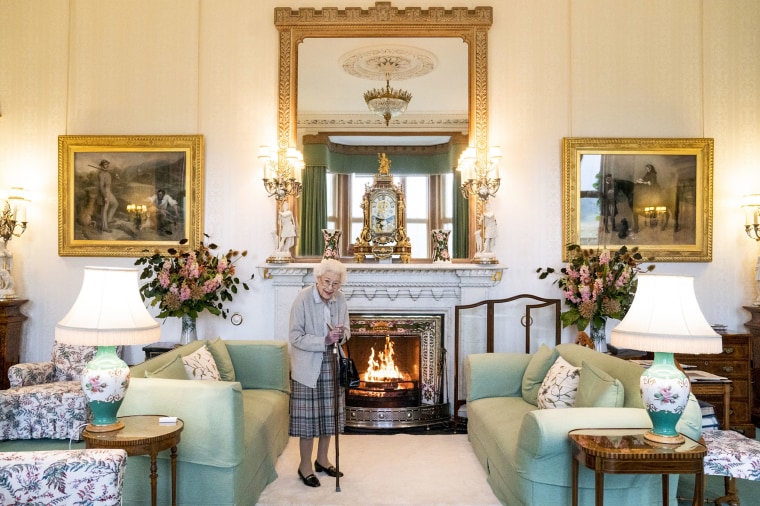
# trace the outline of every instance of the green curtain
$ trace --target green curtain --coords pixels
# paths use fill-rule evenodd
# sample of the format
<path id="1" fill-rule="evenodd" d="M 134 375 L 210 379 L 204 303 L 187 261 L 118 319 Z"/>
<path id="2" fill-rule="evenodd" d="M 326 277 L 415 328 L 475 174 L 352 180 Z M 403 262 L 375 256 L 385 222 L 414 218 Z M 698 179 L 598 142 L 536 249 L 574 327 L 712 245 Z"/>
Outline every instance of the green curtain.
<path id="1" fill-rule="evenodd" d="M 454 258 L 469 258 L 469 201 L 463 197 L 461 190 L 461 172 L 454 170 L 454 184 L 453 190 L 454 194 L 453 223 L 453 233 L 454 239 L 452 243 L 452 254 Z"/>
<path id="2" fill-rule="evenodd" d="M 324 247 L 324 241 L 321 230 L 327 227 L 327 203 L 326 180 L 327 166 L 306 166 L 302 173 L 302 183 L 304 188 L 309 188 L 308 192 L 303 192 L 301 200 L 300 217 L 301 225 L 300 229 L 299 256 L 322 256 Z"/>

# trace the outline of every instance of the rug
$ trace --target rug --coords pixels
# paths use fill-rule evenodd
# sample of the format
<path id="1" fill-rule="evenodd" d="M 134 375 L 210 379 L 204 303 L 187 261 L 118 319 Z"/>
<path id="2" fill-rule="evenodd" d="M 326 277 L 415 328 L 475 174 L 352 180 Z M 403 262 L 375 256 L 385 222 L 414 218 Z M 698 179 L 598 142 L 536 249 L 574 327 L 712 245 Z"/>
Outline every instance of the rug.
<path id="1" fill-rule="evenodd" d="M 465 434 L 418 435 L 402 434 L 387 435 L 347 434 L 339 437 L 340 467 L 344 474 L 340 481 L 340 491 L 336 491 L 336 480 L 323 473 L 317 473 L 322 487 L 314 488 L 304 486 L 297 474 L 299 460 L 297 439 L 292 438 L 275 466 L 279 477 L 261 493 L 257 506 L 357 505 L 368 506 L 391 505 L 454 505 L 483 506 L 500 504 L 487 483 L 485 471 L 478 461 Z M 329 458 L 335 461 L 334 439 Z"/>

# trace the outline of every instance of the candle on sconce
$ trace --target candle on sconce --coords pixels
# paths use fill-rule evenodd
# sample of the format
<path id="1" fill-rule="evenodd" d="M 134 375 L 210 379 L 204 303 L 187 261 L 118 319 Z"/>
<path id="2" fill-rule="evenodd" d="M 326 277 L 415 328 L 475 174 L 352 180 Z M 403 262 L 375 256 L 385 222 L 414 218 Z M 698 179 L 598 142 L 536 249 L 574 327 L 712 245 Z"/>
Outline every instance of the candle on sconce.
<path id="1" fill-rule="evenodd" d="M 258 158 L 262 166 L 262 179 L 269 179 L 270 175 L 269 174 L 270 162 L 271 158 L 270 153 L 270 148 L 267 146 L 259 146 Z"/>

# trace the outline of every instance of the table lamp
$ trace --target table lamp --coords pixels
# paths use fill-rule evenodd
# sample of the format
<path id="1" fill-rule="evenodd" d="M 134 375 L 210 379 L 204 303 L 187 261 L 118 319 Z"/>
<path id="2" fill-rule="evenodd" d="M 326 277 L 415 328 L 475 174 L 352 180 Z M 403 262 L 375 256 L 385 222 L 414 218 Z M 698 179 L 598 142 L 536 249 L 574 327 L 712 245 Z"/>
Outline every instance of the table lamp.
<path id="1" fill-rule="evenodd" d="M 99 347 L 95 357 L 86 364 L 81 376 L 82 387 L 93 417 L 92 422 L 86 427 L 89 432 L 107 432 L 124 428 L 116 415 L 125 395 L 130 378 L 128 365 L 116 354 L 116 346 L 153 343 L 160 340 L 160 327 L 146 309 L 139 294 L 138 269 L 98 267 L 85 267 L 81 290 L 73 306 L 62 320 L 56 325 L 55 337 L 58 342 L 74 345 Z"/>
<path id="2" fill-rule="evenodd" d="M 722 353 L 722 339 L 707 322 L 700 309 L 694 291 L 692 277 L 667 275 L 643 274 L 638 277 L 638 284 L 631 307 L 621 322 L 611 332 L 611 343 L 617 347 L 654 352 L 653 364 L 641 375 L 640 385 L 643 402 L 654 427 L 644 436 L 650 441 L 667 444 L 680 444 L 684 442 L 684 437 L 677 432 L 676 425 L 688 403 L 690 384 L 685 374 L 675 366 L 673 352 L 688 354 Z"/>

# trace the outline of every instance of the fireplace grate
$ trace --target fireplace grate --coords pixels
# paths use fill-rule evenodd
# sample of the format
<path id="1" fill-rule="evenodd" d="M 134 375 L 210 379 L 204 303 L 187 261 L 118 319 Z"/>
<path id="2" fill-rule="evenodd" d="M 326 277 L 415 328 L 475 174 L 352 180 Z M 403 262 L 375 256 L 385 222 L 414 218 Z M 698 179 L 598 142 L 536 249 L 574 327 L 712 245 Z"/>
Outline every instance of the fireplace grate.
<path id="1" fill-rule="evenodd" d="M 449 422 L 449 403 L 444 404 L 428 405 L 413 407 L 391 408 L 372 408 L 353 406 L 346 406 L 346 425 L 350 427 L 368 429 L 388 429 L 422 427 L 435 425 Z"/>

